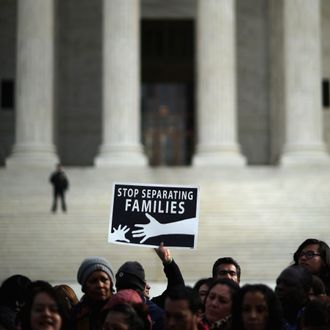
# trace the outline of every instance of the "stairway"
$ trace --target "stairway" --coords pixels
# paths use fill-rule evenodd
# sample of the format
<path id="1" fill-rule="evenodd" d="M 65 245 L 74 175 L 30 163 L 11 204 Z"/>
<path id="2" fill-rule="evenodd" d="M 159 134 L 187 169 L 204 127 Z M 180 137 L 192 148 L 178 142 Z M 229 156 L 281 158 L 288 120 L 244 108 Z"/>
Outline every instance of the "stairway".
<path id="1" fill-rule="evenodd" d="M 233 256 L 242 266 L 242 282 L 256 282 L 273 283 L 281 270 L 291 263 L 293 253 L 299 244 L 308 237 L 320 238 L 330 244 L 330 168 L 307 168 L 247 167 L 242 169 L 210 168 L 125 168 L 100 169 L 90 168 L 66 168 L 70 182 L 70 189 L 67 195 L 68 213 L 51 213 L 51 187 L 48 181 L 50 169 L 36 168 L 0 168 L 0 281 L 15 273 L 25 274 L 33 279 L 43 279 L 53 282 L 75 283 L 77 270 L 84 257 L 99 255 L 108 258 L 115 270 L 126 260 L 137 260 L 144 265 L 148 281 L 157 283 L 165 281 L 161 263 L 152 249 L 132 247 L 107 243 L 108 223 L 113 182 L 196 185 L 200 186 L 200 217 L 197 250 L 177 249 L 170 249 L 180 267 L 187 282 L 194 283 L 198 278 L 210 276 L 213 263 L 220 256 Z"/>

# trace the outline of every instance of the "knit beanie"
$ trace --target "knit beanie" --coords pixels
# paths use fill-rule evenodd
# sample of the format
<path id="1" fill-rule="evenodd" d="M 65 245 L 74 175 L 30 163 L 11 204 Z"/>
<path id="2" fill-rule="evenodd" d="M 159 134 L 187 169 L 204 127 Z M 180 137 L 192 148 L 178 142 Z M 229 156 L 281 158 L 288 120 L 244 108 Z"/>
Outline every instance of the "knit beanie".
<path id="1" fill-rule="evenodd" d="M 131 289 L 124 289 L 119 291 L 111 297 L 103 308 L 103 310 L 111 309 L 114 306 L 120 304 L 134 304 L 143 303 L 143 301 L 140 295 L 135 290 Z"/>
<path id="2" fill-rule="evenodd" d="M 115 283 L 115 278 L 110 264 L 105 258 L 99 257 L 89 257 L 84 260 L 81 264 L 78 270 L 77 277 L 78 282 L 83 286 L 84 286 L 89 276 L 95 271 L 99 270 L 105 272 L 109 277 L 113 286 Z"/>
<path id="3" fill-rule="evenodd" d="M 118 270 L 116 274 L 116 284 L 117 290 L 127 289 L 131 289 L 143 291 L 145 287 L 146 283 L 145 278 L 145 272 L 142 265 L 136 261 L 128 261 L 123 264 Z"/>

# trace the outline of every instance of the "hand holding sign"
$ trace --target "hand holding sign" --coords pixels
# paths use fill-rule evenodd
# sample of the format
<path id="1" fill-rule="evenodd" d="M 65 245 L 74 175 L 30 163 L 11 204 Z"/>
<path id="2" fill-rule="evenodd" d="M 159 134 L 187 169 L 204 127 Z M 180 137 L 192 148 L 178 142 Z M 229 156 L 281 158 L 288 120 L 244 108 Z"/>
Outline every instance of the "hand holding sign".
<path id="1" fill-rule="evenodd" d="M 121 225 L 119 225 L 118 228 L 119 229 L 113 228 L 113 232 L 110 234 L 112 239 L 115 241 L 122 241 L 127 242 L 129 243 L 130 241 L 125 237 L 126 233 L 130 230 L 127 226 L 121 227 Z"/>
<path id="2" fill-rule="evenodd" d="M 170 263 L 172 260 L 171 254 L 169 249 L 165 247 L 163 242 L 161 242 L 158 248 L 154 248 L 155 251 L 163 263 Z"/>
<path id="3" fill-rule="evenodd" d="M 109 221 L 108 242 L 118 244 L 126 244 L 144 247 L 151 246 L 157 249 L 157 253 L 163 262 L 170 262 L 171 258 L 169 251 L 160 243 L 164 240 L 167 246 L 194 248 L 196 247 L 198 228 L 198 197 L 199 193 L 197 187 L 187 186 L 148 184 L 129 184 L 115 183 L 113 186 L 113 196 Z"/>

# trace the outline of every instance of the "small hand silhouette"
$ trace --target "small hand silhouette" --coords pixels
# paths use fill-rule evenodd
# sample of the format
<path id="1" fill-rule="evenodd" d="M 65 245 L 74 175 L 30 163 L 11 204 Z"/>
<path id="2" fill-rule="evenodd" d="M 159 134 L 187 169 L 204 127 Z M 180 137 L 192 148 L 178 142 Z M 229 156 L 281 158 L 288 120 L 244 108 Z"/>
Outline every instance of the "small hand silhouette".
<path id="1" fill-rule="evenodd" d="M 114 228 L 113 227 L 113 232 L 110 234 L 111 238 L 115 241 L 123 241 L 128 243 L 130 242 L 125 236 L 128 231 L 129 233 L 130 227 L 129 229 L 126 225 L 123 227 L 122 228 L 120 224 L 118 227 L 118 229 Z"/>

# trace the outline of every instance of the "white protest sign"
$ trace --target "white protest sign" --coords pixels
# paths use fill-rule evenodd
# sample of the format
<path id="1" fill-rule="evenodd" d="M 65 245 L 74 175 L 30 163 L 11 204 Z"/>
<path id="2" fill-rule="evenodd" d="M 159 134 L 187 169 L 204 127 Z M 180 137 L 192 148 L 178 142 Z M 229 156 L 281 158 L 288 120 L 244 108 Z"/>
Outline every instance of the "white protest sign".
<path id="1" fill-rule="evenodd" d="M 124 244 L 129 244 L 139 246 L 148 246 L 158 247 L 161 242 L 164 242 L 165 246 L 171 247 L 196 248 L 198 229 L 198 218 L 199 192 L 197 187 L 187 186 L 161 185 L 139 184 L 127 184 L 115 183 L 113 187 L 113 196 L 110 215 L 108 241 L 109 243 Z"/>

